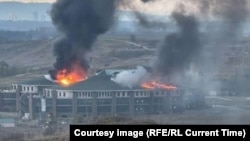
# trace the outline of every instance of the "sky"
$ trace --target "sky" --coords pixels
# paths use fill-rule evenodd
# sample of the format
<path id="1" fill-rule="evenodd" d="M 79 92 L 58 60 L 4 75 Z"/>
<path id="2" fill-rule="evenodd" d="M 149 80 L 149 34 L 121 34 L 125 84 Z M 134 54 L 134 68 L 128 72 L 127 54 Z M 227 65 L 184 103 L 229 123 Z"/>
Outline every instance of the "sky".
<path id="1" fill-rule="evenodd" d="M 12 1 L 25 2 L 54 2 L 56 0 L 0 0 L 0 2 L 3 1 Z"/>
<path id="2" fill-rule="evenodd" d="M 142 3 L 141 0 L 127 0 L 128 3 L 130 3 L 130 5 L 133 5 L 133 8 L 139 10 L 137 11 L 143 10 L 140 12 L 153 13 L 157 14 L 162 13 L 166 14 L 167 13 L 173 9 L 173 4 L 174 4 L 179 1 L 182 1 L 180 0 L 158 0 L 157 2 L 145 4 Z M 57 0 L 0 0 L 0 2 L 7 1 L 27 2 L 48 2 L 52 3 L 56 1 Z M 127 10 L 132 10 L 129 8 L 125 7 L 121 7 L 118 9 Z"/>
<path id="3" fill-rule="evenodd" d="M 186 0 L 159 0 L 146 3 L 142 3 L 141 0 L 125 0 L 127 1 L 127 5 L 120 5 L 118 9 L 131 11 L 129 10 L 135 10 L 144 13 L 149 13 L 157 15 L 169 15 L 175 8 L 178 3 L 185 3 L 189 12 L 195 13 L 200 10 L 196 8 L 198 7 L 194 7 L 193 3 Z M 10 1 L 27 2 L 49 2 L 51 3 L 57 1 L 55 0 L 0 0 L 0 2 L 3 1 Z"/>

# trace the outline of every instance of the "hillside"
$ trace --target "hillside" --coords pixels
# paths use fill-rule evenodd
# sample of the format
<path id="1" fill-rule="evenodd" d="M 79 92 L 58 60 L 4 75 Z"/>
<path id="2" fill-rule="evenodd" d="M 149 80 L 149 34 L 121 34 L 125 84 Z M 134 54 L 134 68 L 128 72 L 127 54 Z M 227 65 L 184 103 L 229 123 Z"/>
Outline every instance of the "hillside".
<path id="1" fill-rule="evenodd" d="M 149 65 L 152 61 L 153 57 L 155 53 L 155 48 L 158 42 L 158 39 L 138 39 L 134 42 L 139 44 L 136 44 L 129 43 L 130 37 L 122 37 L 118 38 L 110 37 L 100 37 L 94 45 L 92 51 L 88 53 L 88 57 L 90 64 L 90 73 L 92 73 L 99 69 L 109 68 L 113 68 L 134 67 L 138 65 Z M 24 67 L 34 71 L 31 71 L 36 74 L 28 74 L 10 77 L 6 79 L 12 82 L 16 80 L 21 80 L 24 78 L 29 78 L 33 76 L 42 75 L 48 72 L 49 69 L 53 67 L 53 63 L 55 62 L 55 58 L 53 55 L 53 42 L 56 40 L 50 40 L 28 41 L 16 43 L 4 44 L 0 44 L 0 60 L 6 61 L 9 65 L 13 66 Z M 151 50 L 145 49 L 138 45 L 142 45 L 153 48 Z M 11 82 L 6 81 L 1 81 L 0 85 L 5 84 L 4 86 Z M 0 78 L 2 80 L 5 78 Z"/>

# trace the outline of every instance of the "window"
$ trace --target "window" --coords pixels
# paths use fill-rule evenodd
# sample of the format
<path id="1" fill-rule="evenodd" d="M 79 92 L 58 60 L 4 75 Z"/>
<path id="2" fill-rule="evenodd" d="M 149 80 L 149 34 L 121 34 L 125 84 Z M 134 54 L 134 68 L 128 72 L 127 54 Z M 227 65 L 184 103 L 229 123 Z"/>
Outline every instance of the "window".
<path id="1" fill-rule="evenodd" d="M 24 91 L 26 91 L 26 87 L 24 85 L 23 90 Z"/>
<path id="2" fill-rule="evenodd" d="M 127 92 L 124 92 L 124 96 L 127 97 Z"/>
<path id="3" fill-rule="evenodd" d="M 61 92 L 59 92 L 59 97 L 61 97 Z"/>
<path id="4" fill-rule="evenodd" d="M 140 95 L 140 92 L 136 92 L 136 94 L 139 98 Z"/>
<path id="5" fill-rule="evenodd" d="M 29 91 L 29 87 L 27 87 L 27 91 Z"/>
<path id="6" fill-rule="evenodd" d="M 63 95 L 63 97 L 66 97 L 66 92 L 64 92 Z"/>
<path id="7" fill-rule="evenodd" d="M 33 91 L 33 87 L 31 87 L 31 91 Z"/>

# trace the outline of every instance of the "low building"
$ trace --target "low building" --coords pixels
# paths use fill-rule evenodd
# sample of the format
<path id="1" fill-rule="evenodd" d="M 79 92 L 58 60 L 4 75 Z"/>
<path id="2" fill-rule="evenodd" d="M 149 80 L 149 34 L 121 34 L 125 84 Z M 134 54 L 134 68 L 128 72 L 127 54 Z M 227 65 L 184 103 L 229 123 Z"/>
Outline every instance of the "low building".
<path id="1" fill-rule="evenodd" d="M 16 106 L 16 111 L 20 113 L 20 118 L 27 117 L 23 115 L 29 115 L 29 119 L 43 119 L 48 116 L 52 116 L 58 118 L 73 118 L 81 115 L 90 117 L 107 116 L 129 116 L 159 114 L 169 114 L 177 112 L 181 112 L 186 109 L 193 109 L 199 107 L 204 104 L 202 94 L 192 89 L 184 89 L 180 88 L 168 90 L 158 88 L 154 89 L 146 89 L 140 86 L 132 88 L 124 87 L 115 82 L 111 79 L 113 75 L 121 71 L 122 70 L 103 70 L 98 72 L 86 80 L 68 87 L 63 87 L 45 77 L 15 84 L 12 84 L 11 94 L 7 95 L 5 94 L 1 94 L 1 104 L 7 103 Z M 16 98 L 16 104 L 14 101 Z"/>
<path id="2" fill-rule="evenodd" d="M 5 112 L 16 112 L 16 92 L 12 90 L 4 90 L 0 92 L 0 111 Z"/>
<path id="3" fill-rule="evenodd" d="M 150 90 L 139 87 L 131 89 L 123 87 L 116 83 L 111 80 L 111 75 L 105 71 L 104 71 L 84 81 L 69 87 L 61 87 L 59 86 L 51 88 L 44 89 L 44 94 L 43 96 L 46 100 L 46 111 L 49 113 L 53 113 L 54 116 L 59 117 L 74 117 L 78 115 L 83 115 L 95 117 L 98 116 L 131 116 L 140 115 L 155 114 L 170 113 L 180 111 L 182 111 L 184 106 L 182 100 L 182 94 L 179 89 L 175 90 L 166 90 L 160 89 Z"/>
<path id="4" fill-rule="evenodd" d="M 12 90 L 15 92 L 16 96 L 16 109 L 19 113 L 21 117 L 25 115 L 25 113 L 29 113 L 30 117 L 30 119 L 37 118 L 38 114 L 33 114 L 36 113 L 40 113 L 41 109 L 40 95 L 41 97 L 43 90 L 43 89 L 51 87 L 58 85 L 57 84 L 49 80 L 44 76 L 39 78 L 27 81 L 12 84 Z"/>

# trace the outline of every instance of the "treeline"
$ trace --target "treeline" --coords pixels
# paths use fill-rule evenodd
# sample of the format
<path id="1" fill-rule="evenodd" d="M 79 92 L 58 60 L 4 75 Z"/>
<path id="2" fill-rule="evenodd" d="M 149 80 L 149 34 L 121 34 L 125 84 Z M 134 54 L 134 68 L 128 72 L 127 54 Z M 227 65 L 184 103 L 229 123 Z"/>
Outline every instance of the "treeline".
<path id="1" fill-rule="evenodd" d="M 0 61 L 0 77 L 4 77 L 11 76 L 19 74 L 26 73 L 27 71 L 27 69 L 19 67 L 14 66 L 10 66 L 7 62 L 3 61 Z"/>

